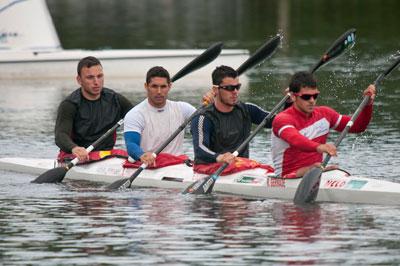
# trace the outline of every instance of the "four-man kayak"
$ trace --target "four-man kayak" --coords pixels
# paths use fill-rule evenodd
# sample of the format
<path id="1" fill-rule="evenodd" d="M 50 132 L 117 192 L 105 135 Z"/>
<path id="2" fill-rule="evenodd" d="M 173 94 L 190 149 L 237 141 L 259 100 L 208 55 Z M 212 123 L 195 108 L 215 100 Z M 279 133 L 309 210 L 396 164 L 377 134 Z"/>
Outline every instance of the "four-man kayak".
<path id="1" fill-rule="evenodd" d="M 358 176 L 353 176 L 342 170 L 332 170 L 323 173 L 318 196 L 316 202 L 339 202 L 396 205 L 400 205 L 400 183 L 391 182 Z M 277 178 L 272 174 L 261 168 L 255 168 L 238 172 L 233 174 L 221 176 L 216 182 L 214 188 L 215 192 L 227 193 L 251 198 L 264 199 L 274 198 L 288 200 L 292 200 L 301 179 L 287 179 Z M 196 180 L 207 175 L 194 173 L 191 167 L 185 164 L 178 164 L 156 169 L 146 169 L 132 183 L 132 187 L 149 187 L 175 189 L 183 190 Z M 126 159 L 116 158 L 111 158 L 104 160 L 75 166 L 68 171 L 65 178 L 71 180 L 82 180 L 100 183 L 109 184 L 120 179 L 130 177 L 137 169 L 121 167 Z M 19 158 L 0 158 L 0 169 L 28 173 L 34 175 L 38 175 L 57 166 L 56 161 L 51 159 Z"/>

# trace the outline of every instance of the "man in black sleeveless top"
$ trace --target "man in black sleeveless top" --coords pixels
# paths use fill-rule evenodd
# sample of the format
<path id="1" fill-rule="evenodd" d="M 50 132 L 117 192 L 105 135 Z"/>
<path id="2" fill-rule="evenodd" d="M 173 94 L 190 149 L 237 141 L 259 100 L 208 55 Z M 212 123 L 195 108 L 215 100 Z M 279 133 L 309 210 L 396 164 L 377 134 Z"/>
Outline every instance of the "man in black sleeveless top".
<path id="1" fill-rule="evenodd" d="M 88 160 L 88 154 L 86 148 L 94 142 L 121 119 L 132 108 L 132 104 L 124 96 L 109 89 L 103 87 L 104 81 L 104 77 L 102 65 L 98 59 L 92 56 L 83 58 L 79 61 L 77 69 L 77 82 L 81 87 L 72 92 L 68 97 L 61 102 L 59 106 L 55 128 L 55 141 L 57 146 L 65 153 L 71 153 L 77 157 L 82 161 Z M 104 140 L 95 150 L 111 150 L 115 143 L 116 135 L 114 134 Z"/>
<path id="2" fill-rule="evenodd" d="M 219 66 L 212 72 L 213 89 L 215 96 L 214 104 L 207 106 L 204 113 L 194 118 L 191 125 L 191 129 L 193 140 L 195 159 L 195 164 L 202 164 L 219 162 L 222 163 L 226 162 L 231 163 L 235 160 L 235 156 L 232 154 L 244 141 L 250 134 L 252 124 L 259 124 L 269 114 L 257 105 L 249 103 L 244 103 L 239 101 L 239 92 L 240 86 L 238 74 L 235 70 L 227 66 Z M 249 148 L 248 145 L 238 156 L 249 158 Z M 266 128 L 271 128 L 272 120 L 266 124 Z"/>

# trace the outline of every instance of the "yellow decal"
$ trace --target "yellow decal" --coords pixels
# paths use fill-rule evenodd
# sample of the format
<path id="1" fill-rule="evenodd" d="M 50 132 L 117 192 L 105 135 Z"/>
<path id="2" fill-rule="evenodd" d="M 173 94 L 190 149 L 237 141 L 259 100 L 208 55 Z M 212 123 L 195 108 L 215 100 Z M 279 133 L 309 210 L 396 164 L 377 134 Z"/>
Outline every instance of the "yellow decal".
<path id="1" fill-rule="evenodd" d="M 111 151 L 99 151 L 99 157 L 102 158 L 107 157 L 105 156 L 110 156 L 111 155 Z"/>

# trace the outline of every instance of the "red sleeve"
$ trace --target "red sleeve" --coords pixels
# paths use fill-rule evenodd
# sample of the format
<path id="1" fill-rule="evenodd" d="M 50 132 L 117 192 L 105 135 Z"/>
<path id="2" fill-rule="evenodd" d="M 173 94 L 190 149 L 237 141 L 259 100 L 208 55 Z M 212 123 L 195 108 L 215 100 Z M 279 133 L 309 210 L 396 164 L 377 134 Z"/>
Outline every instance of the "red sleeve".
<path id="1" fill-rule="evenodd" d="M 354 122 L 353 126 L 350 128 L 349 132 L 352 133 L 360 133 L 366 130 L 367 127 L 372 117 L 373 110 L 373 106 L 371 105 L 367 105 L 360 113 L 358 117 Z M 338 126 L 334 129 L 341 132 L 345 127 L 348 122 L 351 118 L 351 116 L 345 115 L 343 115 Z"/>
<path id="2" fill-rule="evenodd" d="M 310 140 L 299 133 L 294 124 L 291 120 L 290 117 L 282 113 L 277 115 L 273 121 L 272 128 L 274 134 L 285 141 L 291 146 L 301 150 L 301 151 L 312 152 L 316 151 L 316 148 L 321 144 Z"/>
<path id="3" fill-rule="evenodd" d="M 279 113 L 273 120 L 272 125 L 272 129 L 273 133 L 277 136 L 279 136 L 279 132 L 281 129 L 282 128 L 286 126 L 293 126 L 294 128 L 294 124 L 291 121 L 290 117 L 283 113 Z"/>

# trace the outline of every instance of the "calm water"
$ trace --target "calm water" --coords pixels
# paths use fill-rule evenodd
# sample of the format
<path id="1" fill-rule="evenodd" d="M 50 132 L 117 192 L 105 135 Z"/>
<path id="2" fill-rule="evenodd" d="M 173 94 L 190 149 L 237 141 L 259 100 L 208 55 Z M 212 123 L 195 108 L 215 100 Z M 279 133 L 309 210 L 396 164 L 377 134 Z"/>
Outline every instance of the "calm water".
<path id="1" fill-rule="evenodd" d="M 317 204 L 306 209 L 297 207 L 290 202 L 275 200 L 256 201 L 228 195 L 184 196 L 175 190 L 137 189 L 127 192 L 89 192 L 87 184 L 69 183 L 58 185 L 35 185 L 28 183 L 36 176 L 0 171 L 0 258 L 2 264 L 56 265 L 105 265 L 118 264 L 177 265 L 334 264 L 400 264 L 400 207 L 327 203 Z M 293 71 L 310 69 L 335 38 L 350 27 L 358 29 L 357 43 L 352 51 L 316 73 L 322 93 L 319 103 L 330 105 L 343 113 L 352 113 L 361 101 L 361 91 L 378 76 L 383 69 L 392 62 L 388 60 L 400 47 L 398 30 L 400 19 L 395 11 L 400 9 L 400 1 L 170 1 L 100 1 L 50 0 L 49 5 L 63 44 L 65 48 L 204 48 L 217 40 L 232 48 L 246 48 L 253 51 L 270 36 L 281 30 L 285 36 L 284 45 L 274 57 L 249 74 L 249 86 L 242 91 L 242 99 L 254 102 L 268 110 L 283 97 L 281 93 Z M 0 157 L 15 156 L 55 158 L 57 151 L 52 137 L 57 104 L 77 86 L 72 76 L 70 80 L 0 81 Z M 400 97 L 400 71 L 396 70 L 383 82 L 376 103 L 373 121 L 365 133 L 346 137 L 341 146 L 339 157 L 331 160 L 352 173 L 387 180 L 400 182 L 400 116 L 397 103 Z M 197 106 L 199 98 L 210 84 L 194 83 L 188 76 L 175 84 L 170 98 L 188 101 Z M 106 84 L 125 95 L 136 104 L 145 97 L 141 80 L 106 80 Z M 270 164 L 270 130 L 265 130 L 252 143 L 252 157 Z M 184 147 L 188 154 L 192 154 L 189 135 Z M 331 134 L 332 142 L 338 134 Z"/>

